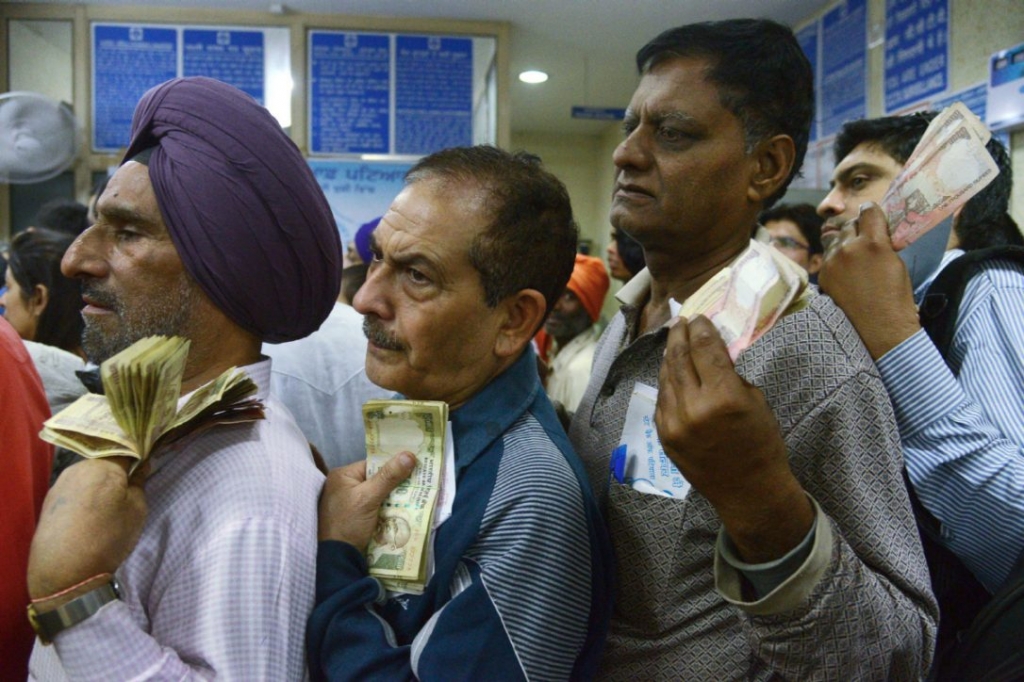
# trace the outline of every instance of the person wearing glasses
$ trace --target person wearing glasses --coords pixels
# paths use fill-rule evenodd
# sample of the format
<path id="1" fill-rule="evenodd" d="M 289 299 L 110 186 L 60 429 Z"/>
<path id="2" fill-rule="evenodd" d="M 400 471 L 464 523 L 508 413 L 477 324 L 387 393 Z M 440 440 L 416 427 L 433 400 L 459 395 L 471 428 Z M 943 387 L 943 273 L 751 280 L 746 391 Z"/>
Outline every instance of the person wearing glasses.
<path id="1" fill-rule="evenodd" d="M 761 213 L 759 221 L 770 234 L 770 243 L 777 249 L 806 270 L 814 283 L 823 259 L 823 249 L 820 237 L 823 220 L 817 213 L 815 207 L 809 204 L 781 204 Z"/>

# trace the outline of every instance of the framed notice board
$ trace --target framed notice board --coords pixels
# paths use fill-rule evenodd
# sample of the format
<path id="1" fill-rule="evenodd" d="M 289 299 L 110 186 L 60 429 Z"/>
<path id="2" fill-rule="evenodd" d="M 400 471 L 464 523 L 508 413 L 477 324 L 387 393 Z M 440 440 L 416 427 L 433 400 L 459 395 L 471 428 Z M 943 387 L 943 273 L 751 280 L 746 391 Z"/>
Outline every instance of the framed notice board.
<path id="1" fill-rule="evenodd" d="M 312 155 L 372 155 L 410 157 L 421 156 L 443 148 L 494 141 L 493 112 L 487 111 L 493 99 L 495 40 L 490 37 L 446 36 L 327 30 L 310 30 L 308 38 L 308 138 Z"/>

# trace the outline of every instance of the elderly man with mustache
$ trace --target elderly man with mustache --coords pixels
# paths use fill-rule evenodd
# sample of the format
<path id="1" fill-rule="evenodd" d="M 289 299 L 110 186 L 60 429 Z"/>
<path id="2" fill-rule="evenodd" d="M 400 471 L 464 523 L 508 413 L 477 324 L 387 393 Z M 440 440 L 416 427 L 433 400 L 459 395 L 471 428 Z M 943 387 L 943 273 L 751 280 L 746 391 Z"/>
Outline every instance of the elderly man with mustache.
<path id="1" fill-rule="evenodd" d="M 437 527 L 433 544 L 435 570 L 422 595 L 386 593 L 368 571 L 365 550 L 376 528 L 380 504 L 414 467 L 410 453 L 398 453 L 382 471 L 367 480 L 364 462 L 330 472 L 321 501 L 316 604 L 308 630 L 308 652 L 314 678 L 335 680 L 592 679 L 602 644 L 610 606 L 610 557 L 606 537 L 585 475 L 540 385 L 530 341 L 562 293 L 573 267 L 577 233 L 565 187 L 530 155 L 509 153 L 490 147 L 448 149 L 422 159 L 407 175 L 406 184 L 374 232 L 368 278 L 353 303 L 365 315 L 366 369 L 370 379 L 411 399 L 446 401 L 450 407 L 456 487 L 452 514 Z"/>

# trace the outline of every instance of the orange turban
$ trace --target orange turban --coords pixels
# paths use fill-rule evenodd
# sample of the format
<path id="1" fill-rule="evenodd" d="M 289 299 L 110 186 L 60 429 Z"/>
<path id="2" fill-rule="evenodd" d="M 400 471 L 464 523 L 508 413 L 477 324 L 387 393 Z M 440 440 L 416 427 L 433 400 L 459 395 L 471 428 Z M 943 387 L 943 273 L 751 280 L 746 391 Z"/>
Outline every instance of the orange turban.
<path id="1" fill-rule="evenodd" d="M 578 254 L 577 253 L 574 268 L 566 288 L 574 293 L 581 302 L 588 313 L 592 321 L 596 321 L 600 315 L 604 300 L 610 286 L 610 280 L 603 261 L 599 258 Z"/>

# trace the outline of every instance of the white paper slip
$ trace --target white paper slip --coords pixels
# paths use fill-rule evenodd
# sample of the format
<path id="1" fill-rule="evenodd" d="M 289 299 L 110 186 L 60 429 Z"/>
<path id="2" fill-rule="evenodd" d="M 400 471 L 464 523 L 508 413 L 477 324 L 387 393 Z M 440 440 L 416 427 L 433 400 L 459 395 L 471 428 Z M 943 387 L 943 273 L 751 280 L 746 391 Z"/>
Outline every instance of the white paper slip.
<path id="1" fill-rule="evenodd" d="M 611 463 L 611 472 L 617 481 L 646 494 L 653 494 L 675 498 L 685 498 L 691 486 L 666 455 L 659 440 L 654 419 L 658 390 L 645 384 L 636 383 L 628 407 L 620 444 L 613 453 Z"/>

